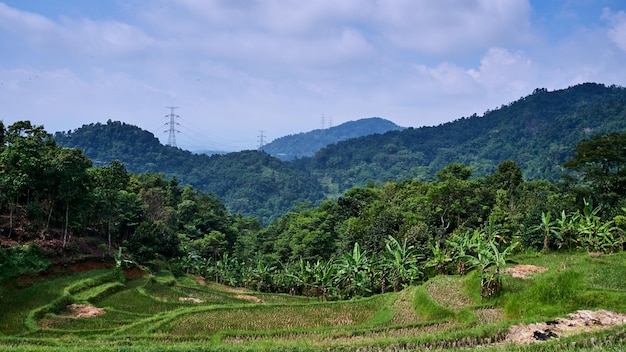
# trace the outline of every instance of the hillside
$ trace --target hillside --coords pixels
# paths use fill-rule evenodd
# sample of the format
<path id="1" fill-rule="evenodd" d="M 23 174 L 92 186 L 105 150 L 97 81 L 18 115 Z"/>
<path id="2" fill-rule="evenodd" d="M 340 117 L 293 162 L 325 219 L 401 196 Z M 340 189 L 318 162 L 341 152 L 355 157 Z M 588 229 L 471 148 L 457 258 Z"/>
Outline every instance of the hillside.
<path id="1" fill-rule="evenodd" d="M 292 160 L 298 158 L 312 156 L 324 146 L 346 140 L 376 134 L 381 134 L 391 131 L 403 130 L 403 128 L 390 121 L 377 117 L 371 117 L 355 121 L 351 121 L 329 128 L 316 130 L 278 138 L 264 146 L 263 150 L 268 153 L 283 160 Z"/>
<path id="2" fill-rule="evenodd" d="M 557 180 L 563 171 L 562 165 L 571 155 L 571 150 L 578 141 L 600 133 L 626 131 L 626 88 L 589 83 L 561 90 L 551 91 L 537 89 L 530 95 L 479 116 L 475 115 L 433 127 L 415 128 L 358 138 L 327 146 L 311 157 L 296 161 L 298 167 L 327 180 L 341 192 L 357 184 L 363 185 L 370 180 L 376 182 L 416 178 L 424 180 L 432 179 L 435 173 L 451 162 L 464 163 L 472 168 L 474 176 L 485 176 L 494 172 L 498 164 L 505 160 L 514 160 L 521 168 L 526 179 L 538 179 Z"/>
<path id="3" fill-rule="evenodd" d="M 217 195 L 231 212 L 259 218 L 262 222 L 267 223 L 293 208 L 295 204 L 322 199 L 323 195 L 316 180 L 265 153 L 257 151 L 245 151 L 220 155 L 199 155 L 177 148 L 162 145 L 154 135 L 137 127 L 120 122 L 109 121 L 105 124 L 90 124 L 69 132 L 58 132 L 53 136 L 60 146 L 81 148 L 85 155 L 94 161 L 94 165 L 106 165 L 112 160 L 120 160 L 128 170 L 135 173 L 162 173 L 169 177 L 175 177 L 182 184 L 189 184 L 200 190 Z"/>
<path id="4" fill-rule="evenodd" d="M 558 180 L 564 171 L 562 164 L 570 157 L 576 142 L 600 133 L 626 131 L 626 88 L 587 83 L 552 92 L 538 88 L 530 95 L 479 116 L 475 114 L 439 126 L 412 128 L 365 136 L 327 145 L 312 156 L 284 162 L 263 152 L 249 151 L 210 156 L 200 155 L 161 145 L 154 135 L 136 127 L 117 122 L 86 125 L 74 131 L 56 133 L 55 138 L 60 145 L 79 148 L 99 166 L 115 159 L 121 160 L 132 172 L 157 172 L 176 177 L 179 181 L 220 197 L 231 211 L 258 217 L 266 224 L 292 209 L 300 202 L 317 202 L 326 197 L 334 198 L 356 185 L 364 185 L 369 181 L 380 183 L 389 180 L 404 180 L 409 179 L 432 180 L 437 172 L 453 161 L 471 166 L 473 178 L 493 174 L 502 161 L 513 160 L 521 167 L 525 179 Z M 307 139 L 325 133 L 353 128 L 353 124 L 344 124 L 341 128 L 309 132 Z M 280 141 L 284 146 L 299 139 L 293 136 Z M 383 119 L 367 119 L 357 124 L 369 122 L 376 124 L 384 123 Z"/>

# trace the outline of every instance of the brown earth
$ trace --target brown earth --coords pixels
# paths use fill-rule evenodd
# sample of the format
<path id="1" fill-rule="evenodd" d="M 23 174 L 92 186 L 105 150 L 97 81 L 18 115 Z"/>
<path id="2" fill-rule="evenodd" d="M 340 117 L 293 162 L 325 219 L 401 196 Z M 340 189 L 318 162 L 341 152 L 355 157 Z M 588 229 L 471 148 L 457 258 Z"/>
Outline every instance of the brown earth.
<path id="1" fill-rule="evenodd" d="M 106 313 L 104 309 L 91 306 L 83 304 L 72 304 L 67 306 L 71 316 L 75 318 L 88 318 L 100 316 Z"/>
<path id="2" fill-rule="evenodd" d="M 518 265 L 511 268 L 506 268 L 501 272 L 504 274 L 510 274 L 514 277 L 525 279 L 527 279 L 530 274 L 538 273 L 542 273 L 548 270 L 548 268 L 531 265 Z"/>
<path id="3" fill-rule="evenodd" d="M 190 297 L 180 297 L 177 299 L 181 302 L 201 303 L 204 303 L 204 301 L 196 298 Z"/>
<path id="4" fill-rule="evenodd" d="M 503 343 L 529 344 L 556 338 L 573 335 L 585 332 L 590 332 L 598 330 L 605 329 L 618 325 L 626 324 L 626 314 L 612 312 L 604 310 L 593 311 L 587 310 L 580 310 L 576 312 L 569 314 L 567 318 L 559 318 L 552 321 L 545 322 L 526 325 L 522 324 L 510 327 Z"/>
<path id="5" fill-rule="evenodd" d="M 236 295 L 235 298 L 240 299 L 241 299 L 257 303 L 264 303 L 264 301 L 263 300 L 258 298 L 258 297 L 247 295 Z"/>

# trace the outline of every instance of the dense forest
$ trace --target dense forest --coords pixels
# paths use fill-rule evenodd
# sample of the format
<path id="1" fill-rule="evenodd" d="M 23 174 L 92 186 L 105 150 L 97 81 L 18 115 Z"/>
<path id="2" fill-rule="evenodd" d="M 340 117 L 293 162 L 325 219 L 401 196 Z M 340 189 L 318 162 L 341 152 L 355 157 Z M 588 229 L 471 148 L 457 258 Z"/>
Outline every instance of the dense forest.
<path id="1" fill-rule="evenodd" d="M 496 172 L 499 164 L 510 159 L 520 167 L 524 180 L 558 181 L 567 170 L 562 164 L 572 156 L 572 150 L 579 141 L 602 133 L 626 131 L 626 88 L 587 83 L 556 91 L 537 89 L 530 95 L 479 116 L 474 115 L 437 126 L 413 128 L 360 137 L 328 145 L 312 156 L 284 162 L 261 151 L 246 151 L 208 157 L 161 145 L 151 133 L 120 122 L 86 125 L 73 131 L 55 133 L 54 138 L 60 146 L 80 148 L 97 165 L 105 165 L 119 159 L 130 172 L 158 172 L 207 193 L 215 194 L 231 212 L 258 218 L 265 226 L 289 211 L 309 202 L 317 205 L 324 199 L 335 200 L 354 186 L 366 186 L 369 181 L 379 186 L 388 181 L 402 181 L 410 179 L 424 181 L 436 180 L 436 174 L 450 163 L 463 163 L 472 169 L 472 178 L 486 177 Z M 345 129 L 338 127 L 315 132 L 307 137 L 321 139 L 322 134 Z M 366 118 L 357 125 L 364 128 L 382 121 Z M 293 150 L 300 148 L 289 143 L 300 139 L 294 137 L 283 140 Z M 362 134 L 377 132 L 366 128 Z M 346 124 L 353 129 L 355 124 Z"/>
<path id="2" fill-rule="evenodd" d="M 411 128 L 400 131 L 354 139 L 327 146 L 310 158 L 303 158 L 295 163 L 301 168 L 337 186 L 340 193 L 356 185 L 364 185 L 369 181 L 380 183 L 389 180 L 402 180 L 409 179 L 432 180 L 437 172 L 450 163 L 457 162 L 471 166 L 474 176 L 486 176 L 495 172 L 499 164 L 506 160 L 513 160 L 521 167 L 524 179 L 559 180 L 564 170 L 562 164 L 570 157 L 574 146 L 581 140 L 601 133 L 626 131 L 626 88 L 592 83 L 587 83 L 561 90 L 549 91 L 545 89 L 537 89 L 530 95 L 479 116 L 474 115 L 433 127 Z"/>
<path id="3" fill-rule="evenodd" d="M 240 213 L 246 216 L 254 216 L 266 224 L 293 208 L 294 204 L 320 201 L 324 195 L 317 181 L 305 172 L 299 170 L 261 151 L 245 151 L 220 155 L 195 154 L 178 148 L 162 145 L 154 135 L 137 127 L 120 122 L 109 121 L 105 124 L 98 123 L 85 125 L 74 131 L 55 133 L 54 140 L 61 146 L 80 149 L 97 165 L 106 165 L 115 160 L 122 162 L 131 173 L 161 173 L 166 177 L 175 177 L 181 184 L 190 185 L 199 190 L 216 195 L 224 202 L 232 213 Z"/>
<path id="4" fill-rule="evenodd" d="M 311 157 L 318 151 L 324 147 L 331 144 L 350 139 L 377 134 L 382 134 L 391 131 L 402 130 L 403 128 L 390 121 L 377 117 L 372 117 L 346 122 L 337 126 L 291 135 L 280 137 L 263 146 L 262 150 L 282 160 L 291 160 L 304 157 Z"/>
<path id="5" fill-rule="evenodd" d="M 322 295 L 326 299 L 348 298 L 399 289 L 410 283 L 425 280 L 437 274 L 456 272 L 463 274 L 474 267 L 482 277 L 482 295 L 495 294 L 499 287 L 499 270 L 508 255 L 518 250 L 582 250 L 608 253 L 624 250 L 626 223 L 626 133 L 612 132 L 595 135 L 576 143 L 563 167 L 569 171 L 561 181 L 524 180 L 521 167 L 514 160 L 504 160 L 491 175 L 474 176 L 472 167 L 462 163 L 450 163 L 437 172 L 434 180 L 410 179 L 352 187 L 336 200 L 325 200 L 318 205 L 304 204 L 263 228 L 258 220 L 230 213 L 218 198 L 160 174 L 150 173 L 129 173 L 119 161 L 95 166 L 79 149 L 62 147 L 43 128 L 24 121 L 6 127 L 0 124 L 0 204 L 2 239 L 0 279 L 45 269 L 49 260 L 72 260 L 87 256 L 114 256 L 118 265 L 139 265 L 149 271 L 164 266 L 176 273 L 193 273 L 230 285 L 252 287 L 264 291 Z"/>

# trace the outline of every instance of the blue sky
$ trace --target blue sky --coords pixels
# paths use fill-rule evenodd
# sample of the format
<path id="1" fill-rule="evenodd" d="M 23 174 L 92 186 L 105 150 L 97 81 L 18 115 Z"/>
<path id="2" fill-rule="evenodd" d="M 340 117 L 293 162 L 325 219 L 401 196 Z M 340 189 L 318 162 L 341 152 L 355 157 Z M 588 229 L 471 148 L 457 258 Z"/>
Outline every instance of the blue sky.
<path id="1" fill-rule="evenodd" d="M 531 93 L 536 88 L 560 89 L 586 81 L 626 86 L 626 0 L 531 1 L 521 0 L 193 0 L 68 0 L 64 1 L 0 0 L 0 118 L 7 125 L 19 120 L 30 120 L 51 132 L 76 129 L 84 124 L 117 120 L 140 126 L 167 143 L 166 106 L 178 106 L 177 145 L 187 149 L 239 150 L 256 148 L 261 130 L 267 142 L 277 137 L 321 128 L 321 117 L 325 116 L 325 126 L 377 115 L 407 127 L 431 126 L 498 107 Z"/>

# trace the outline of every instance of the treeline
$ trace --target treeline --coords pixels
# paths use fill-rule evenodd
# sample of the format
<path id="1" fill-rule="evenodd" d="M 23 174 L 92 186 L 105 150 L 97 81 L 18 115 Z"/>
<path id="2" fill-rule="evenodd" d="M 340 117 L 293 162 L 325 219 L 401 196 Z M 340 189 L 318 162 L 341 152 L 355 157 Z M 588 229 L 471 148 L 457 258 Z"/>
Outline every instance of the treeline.
<path id="1" fill-rule="evenodd" d="M 153 173 L 131 174 L 117 160 L 94 168 L 80 150 L 59 147 L 41 126 L 33 126 L 28 122 L 17 122 L 6 129 L 0 124 L 0 194 L 3 237 L 23 241 L 36 239 L 56 243 L 59 257 L 80 250 L 76 237 L 97 239 L 103 252 L 116 250 L 128 261 L 155 268 L 164 265 L 176 273 L 193 273 L 227 284 L 250 287 L 265 291 L 288 292 L 332 298 L 347 298 L 400 289 L 405 285 L 439 274 L 456 272 L 463 274 L 474 268 L 483 280 L 483 295 L 491 295 L 499 289 L 499 269 L 514 250 L 583 250 L 608 253 L 624 250 L 626 223 L 626 133 L 601 134 L 578 143 L 563 166 L 569 172 L 561 181 L 524 180 L 522 169 L 511 159 L 500 163 L 493 174 L 473 178 L 471 166 L 452 162 L 440 170 L 433 181 L 411 179 L 354 187 L 335 200 L 327 200 L 318 205 L 304 203 L 264 228 L 257 219 L 230 214 L 218 198 L 188 186 L 180 186 L 176 179 Z"/>
<path id="2" fill-rule="evenodd" d="M 196 189 L 213 194 L 220 198 L 231 212 L 256 217 L 264 224 L 268 224 L 293 208 L 294 204 L 310 201 L 317 202 L 324 198 L 324 194 L 316 179 L 307 173 L 296 169 L 264 152 L 250 150 L 222 155 L 213 155 L 195 154 L 178 148 L 162 145 L 152 133 L 118 121 L 109 121 L 105 124 L 97 123 L 86 125 L 74 131 L 56 132 L 53 139 L 61 146 L 80 149 L 98 166 L 107 164 L 114 160 L 121 161 L 130 172 L 139 173 L 160 173 L 169 178 L 175 177 L 182 185 L 191 185 Z"/>
<path id="3" fill-rule="evenodd" d="M 58 257 L 93 254 L 94 247 L 84 249 L 86 238 L 92 239 L 101 244 L 98 248 L 105 253 L 123 246 L 127 256 L 140 263 L 147 263 L 158 258 L 169 259 L 178 258 L 190 250 L 207 257 L 216 258 L 233 249 L 238 236 L 249 231 L 258 231 L 261 227 L 257 220 L 230 214 L 216 196 L 196 190 L 191 186 L 181 186 L 176 178 L 165 178 L 162 174 L 150 173 L 131 174 L 118 160 L 96 167 L 79 149 L 59 147 L 42 126 L 35 126 L 27 121 L 17 122 L 6 128 L 0 120 L 0 195 L 1 233 L 7 240 L 22 243 L 35 240 Z M 78 237 L 82 240 L 71 240 Z"/>

